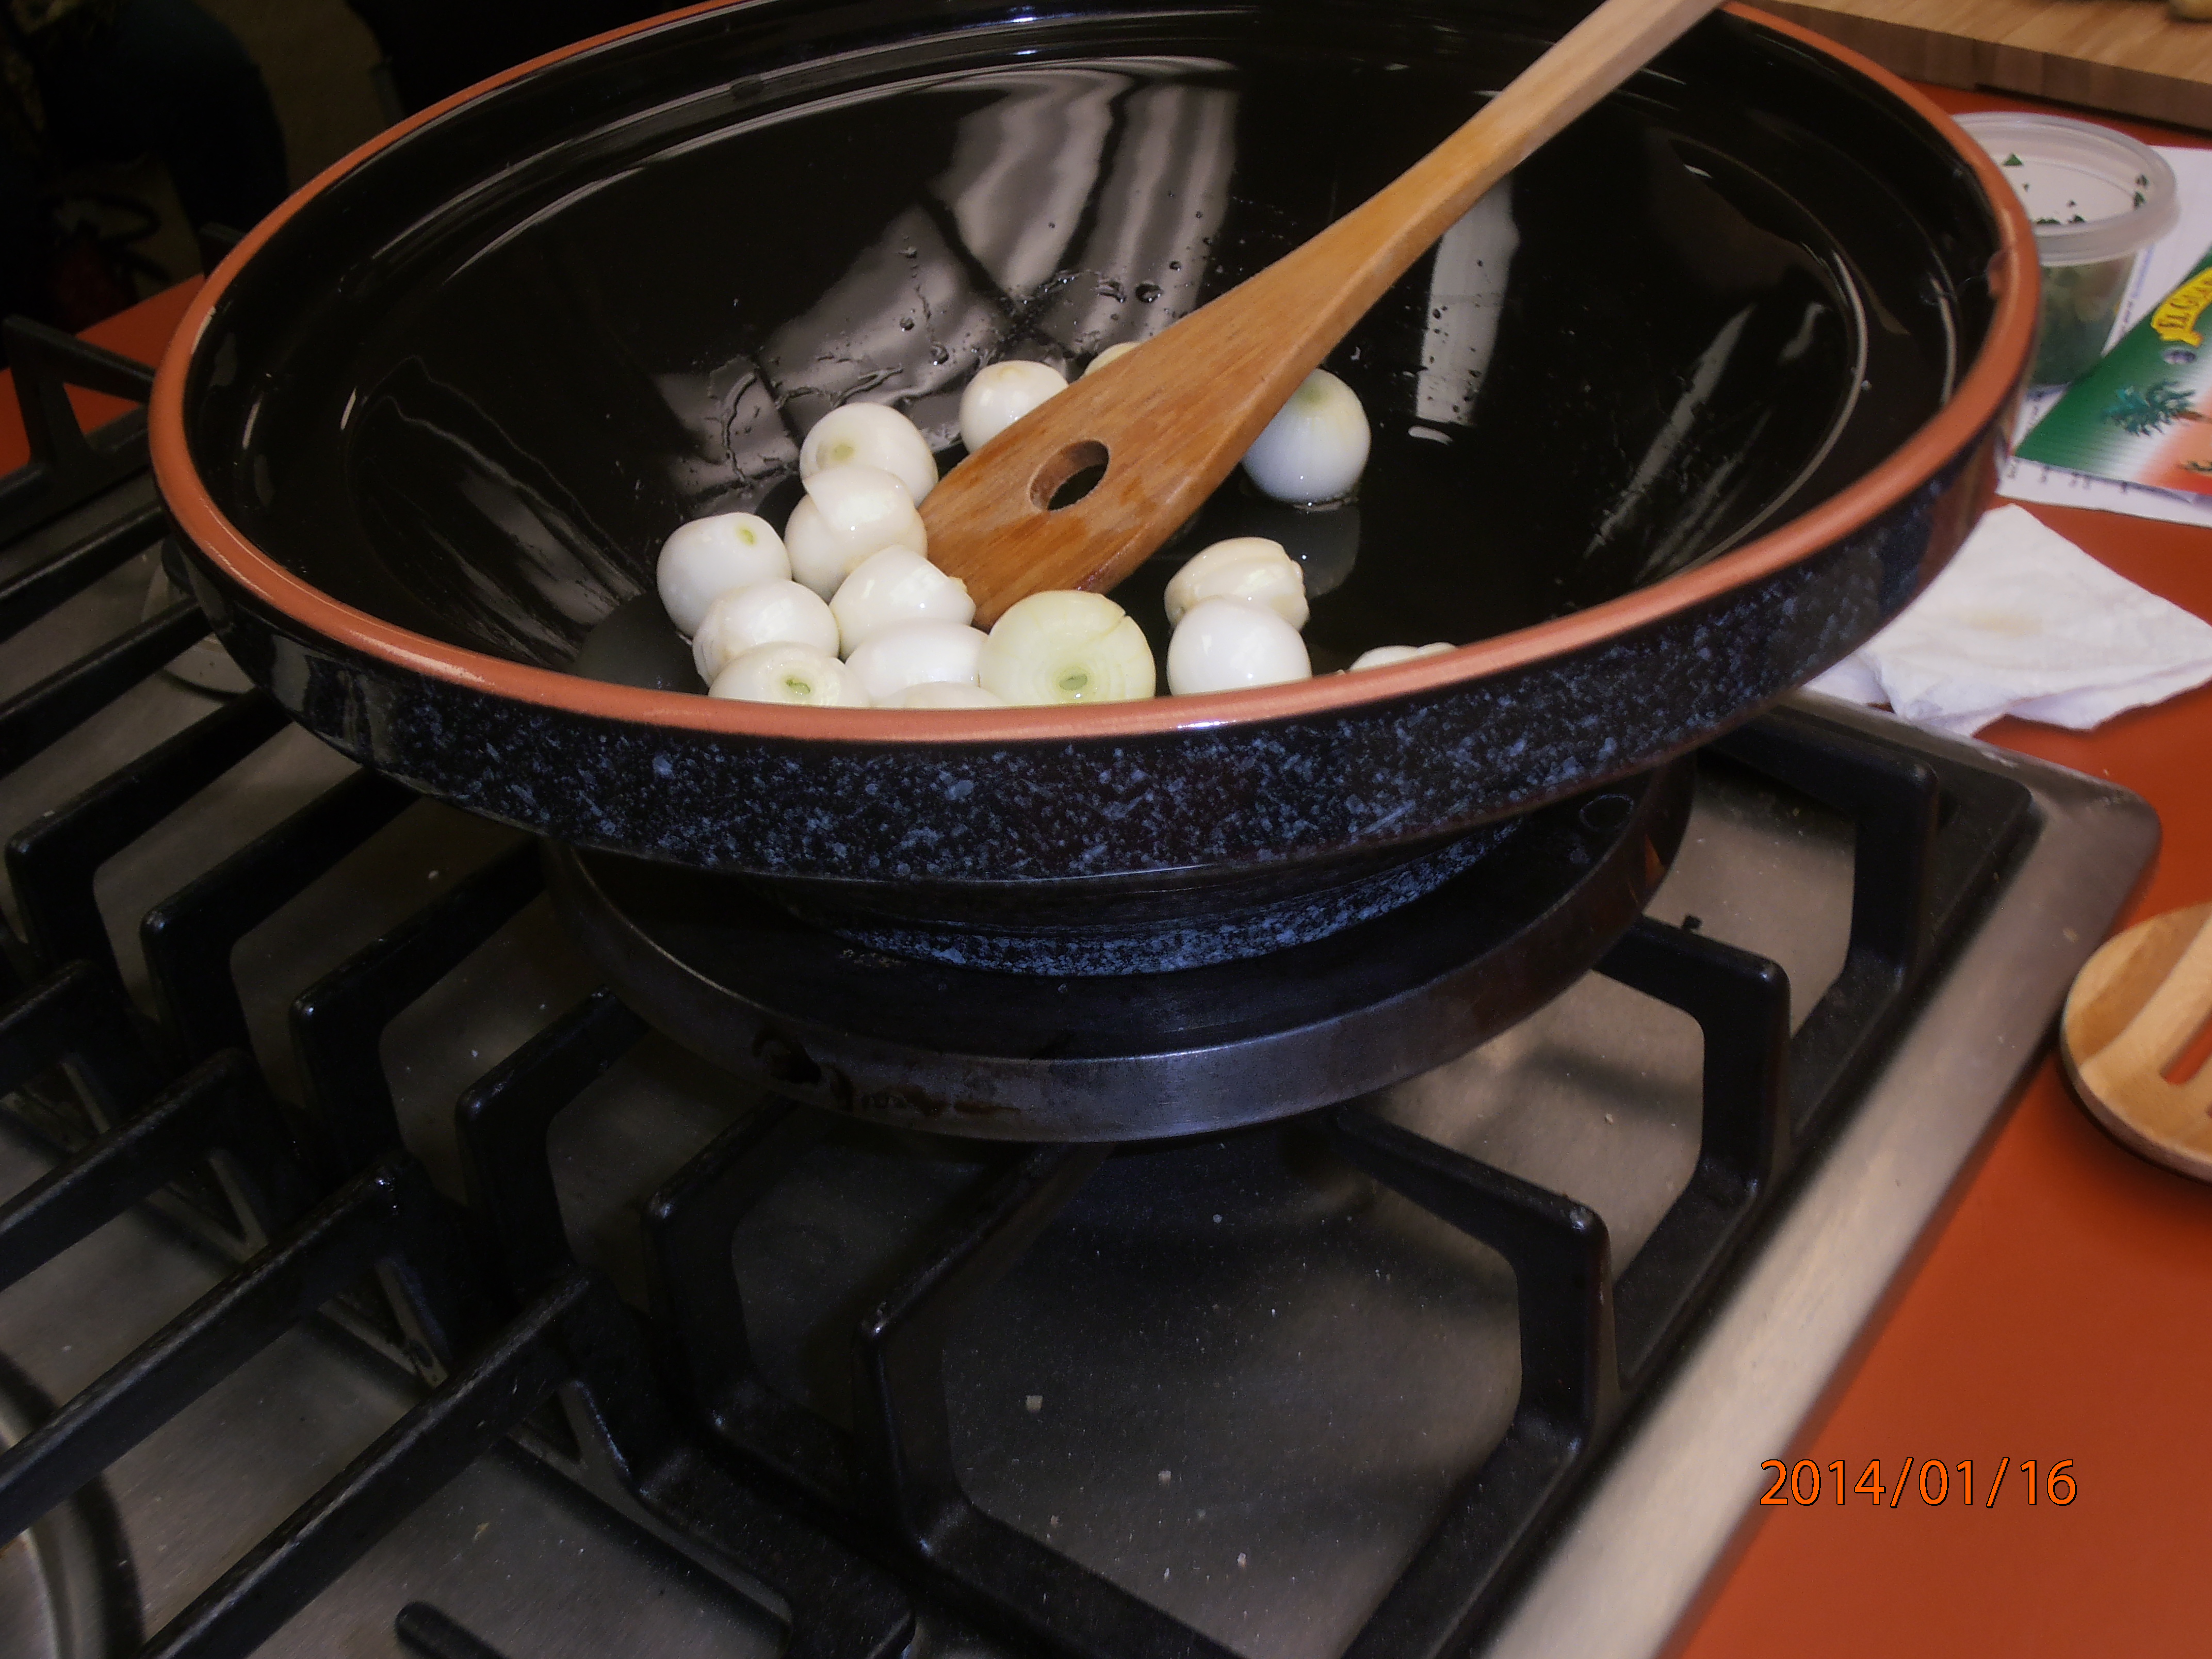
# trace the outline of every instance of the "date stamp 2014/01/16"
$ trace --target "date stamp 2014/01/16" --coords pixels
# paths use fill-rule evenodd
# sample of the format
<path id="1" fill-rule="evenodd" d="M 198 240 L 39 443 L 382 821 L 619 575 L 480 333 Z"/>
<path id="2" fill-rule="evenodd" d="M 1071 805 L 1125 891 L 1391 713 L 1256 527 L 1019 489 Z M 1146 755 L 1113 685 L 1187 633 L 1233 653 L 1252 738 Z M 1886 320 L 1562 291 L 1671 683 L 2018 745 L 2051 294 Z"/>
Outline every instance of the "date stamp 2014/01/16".
<path id="1" fill-rule="evenodd" d="M 1812 1505 L 1828 1497 L 1839 1506 L 1863 1498 L 1879 1507 L 1895 1509 L 1912 1492 L 1923 1505 L 1936 1506 L 1955 1502 L 1976 1507 L 1975 1465 L 1971 1458 L 1954 1463 L 1905 1458 L 1893 1483 L 1885 1485 L 1881 1459 L 1869 1460 L 1853 1482 L 1845 1460 L 1835 1460 L 1824 1466 L 1807 1459 L 1790 1464 L 1780 1460 L 1765 1460 L 1760 1469 L 1772 1472 L 1773 1480 L 1759 1501 L 1764 1506 Z M 2008 1501 L 2063 1507 L 2074 1502 L 2077 1491 L 2071 1458 L 2039 1466 L 2035 1460 L 2014 1461 L 2002 1457 L 1984 1486 L 1979 1507 L 1994 1508 L 2002 1494 Z"/>

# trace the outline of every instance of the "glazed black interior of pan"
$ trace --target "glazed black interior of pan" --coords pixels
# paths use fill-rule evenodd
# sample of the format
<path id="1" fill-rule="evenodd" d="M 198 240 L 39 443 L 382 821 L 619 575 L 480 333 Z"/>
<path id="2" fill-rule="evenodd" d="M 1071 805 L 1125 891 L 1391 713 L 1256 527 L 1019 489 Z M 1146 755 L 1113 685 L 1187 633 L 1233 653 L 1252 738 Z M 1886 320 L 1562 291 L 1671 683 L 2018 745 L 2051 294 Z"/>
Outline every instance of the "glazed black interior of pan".
<path id="1" fill-rule="evenodd" d="M 796 496 L 796 441 L 825 410 L 854 398 L 896 403 L 954 459 L 957 392 L 981 362 L 1016 355 L 1079 371 L 1102 346 L 1146 337 L 1320 229 L 1459 124 L 1571 21 L 1564 14 L 1425 0 L 1149 9 L 1079 2 L 1048 17 L 963 4 L 766 3 L 599 47 L 458 108 L 322 191 L 251 264 L 218 310 L 188 402 L 191 447 L 219 507 L 288 568 L 349 605 L 442 641 L 556 668 L 569 665 L 596 623 L 650 584 L 659 542 L 689 516 L 738 507 L 781 519 Z M 1269 507 L 1232 480 L 1182 541 L 1125 586 L 1124 600 L 1152 628 L 1172 556 L 1220 533 L 1275 534 L 1308 563 L 1316 670 L 1381 642 L 1470 641 L 1584 607 L 1661 578 L 1777 525 L 1867 471 L 1934 412 L 1986 325 L 1992 222 L 1967 169 L 1890 95 L 1791 40 L 1717 16 L 1522 167 L 1418 264 L 1331 357 L 1370 412 L 1375 450 L 1355 503 L 1316 514 Z"/>

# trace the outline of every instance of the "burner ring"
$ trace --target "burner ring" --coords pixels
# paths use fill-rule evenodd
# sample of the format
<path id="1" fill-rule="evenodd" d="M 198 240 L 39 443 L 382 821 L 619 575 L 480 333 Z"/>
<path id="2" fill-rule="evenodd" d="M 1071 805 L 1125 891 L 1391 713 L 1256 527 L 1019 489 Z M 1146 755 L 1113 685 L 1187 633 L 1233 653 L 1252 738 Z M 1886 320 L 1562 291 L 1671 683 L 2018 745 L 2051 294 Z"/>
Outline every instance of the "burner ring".
<path id="1" fill-rule="evenodd" d="M 1337 933 L 1265 955 L 1168 973 L 1066 978 L 985 971 L 877 951 L 801 921 L 740 879 L 547 843 L 550 884 L 561 914 L 623 998 L 656 1028 L 708 1060 L 799 1101 L 890 1125 L 979 1138 L 1055 1141 L 1155 1139 L 1273 1120 L 1360 1096 L 1444 1063 L 1533 1012 L 1589 969 L 1640 915 L 1677 850 L 1693 792 L 1694 763 L 1686 760 L 1527 815 L 1464 869 L 1418 899 Z"/>

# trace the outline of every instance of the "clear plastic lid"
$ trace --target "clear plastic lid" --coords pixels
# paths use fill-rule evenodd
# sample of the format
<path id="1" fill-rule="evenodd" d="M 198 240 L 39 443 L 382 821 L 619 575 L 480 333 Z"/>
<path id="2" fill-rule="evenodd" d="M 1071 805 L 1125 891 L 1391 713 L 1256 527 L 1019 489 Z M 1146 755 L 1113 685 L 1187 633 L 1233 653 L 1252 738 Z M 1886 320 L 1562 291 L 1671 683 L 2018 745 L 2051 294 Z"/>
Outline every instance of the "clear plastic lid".
<path id="1" fill-rule="evenodd" d="M 2040 264 L 2048 266 L 2086 265 L 2130 255 L 2172 230 L 2179 217 L 2178 191 L 2171 167 L 2154 150 L 2121 133 L 2093 123 L 2045 115 L 1995 112 L 1963 115 L 1959 122 L 2005 171 L 2033 222 Z"/>

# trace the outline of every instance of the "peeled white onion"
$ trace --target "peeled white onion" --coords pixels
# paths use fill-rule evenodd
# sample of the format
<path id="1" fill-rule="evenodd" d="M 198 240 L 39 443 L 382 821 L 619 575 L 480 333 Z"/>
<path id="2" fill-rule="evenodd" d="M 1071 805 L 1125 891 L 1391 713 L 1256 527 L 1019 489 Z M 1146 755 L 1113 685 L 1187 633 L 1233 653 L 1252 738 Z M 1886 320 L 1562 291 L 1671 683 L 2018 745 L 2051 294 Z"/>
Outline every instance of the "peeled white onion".
<path id="1" fill-rule="evenodd" d="M 961 682 L 923 682 L 906 688 L 879 706 L 897 708 L 975 708 L 1007 707 L 1003 699 L 977 685 Z"/>
<path id="2" fill-rule="evenodd" d="M 1305 380 L 1250 447 L 1242 462 L 1246 473 L 1263 493 L 1276 499 L 1300 505 L 1334 501 L 1350 493 L 1358 480 L 1369 454 L 1371 434 L 1358 396 L 1340 378 L 1318 369 Z"/>
<path id="3" fill-rule="evenodd" d="M 708 609 L 693 637 L 694 661 L 702 679 L 711 684 L 734 659 L 757 646 L 782 641 L 801 643 L 835 654 L 839 641 L 838 625 L 830 606 L 809 588 L 787 579 L 757 583 L 720 596 Z"/>
<path id="4" fill-rule="evenodd" d="M 987 637 L 980 629 L 951 621 L 906 621 L 874 633 L 848 656 L 848 665 L 873 703 L 884 704 L 902 691 L 921 684 L 976 684 L 979 653 Z"/>
<path id="5" fill-rule="evenodd" d="M 1092 373 L 1137 349 L 1138 342 L 1121 342 L 1106 347 L 1097 353 L 1085 370 L 1085 374 Z"/>
<path id="6" fill-rule="evenodd" d="M 1190 558 L 1167 583 L 1164 597 L 1166 617 L 1172 626 L 1194 605 L 1208 599 L 1230 599 L 1263 605 L 1283 617 L 1293 629 L 1303 629 L 1310 615 L 1303 568 L 1278 542 L 1261 537 L 1239 537 L 1212 544 Z"/>
<path id="7" fill-rule="evenodd" d="M 679 632 L 688 637 L 695 635 L 710 605 L 723 593 L 756 583 L 787 578 L 791 569 L 782 539 L 767 521 L 748 513 L 731 513 L 698 519 L 679 526 L 664 544 L 657 561 L 656 580 L 660 601 Z"/>
<path id="8" fill-rule="evenodd" d="M 1014 706 L 1140 700 L 1154 696 L 1157 670 L 1140 627 L 1116 603 L 1097 593 L 1079 591 L 1052 591 L 1029 595 L 1008 608 L 992 629 L 978 656 L 978 678 L 982 687 Z"/>
<path id="9" fill-rule="evenodd" d="M 896 545 L 871 555 L 853 568 L 830 601 L 830 609 L 836 619 L 842 651 L 848 656 L 876 634 L 904 622 L 927 620 L 964 625 L 973 619 L 975 606 L 963 582 L 940 571 L 920 554 Z"/>
<path id="10" fill-rule="evenodd" d="M 1362 653 L 1351 663 L 1347 672 L 1356 672 L 1389 665 L 1398 663 L 1447 653 L 1457 647 L 1448 642 L 1438 641 L 1420 647 L 1389 646 L 1376 647 Z"/>
<path id="11" fill-rule="evenodd" d="M 963 392 L 958 414 L 962 441 L 973 453 L 1005 428 L 1065 388 L 1067 382 L 1059 372 L 1045 363 L 1011 359 L 988 365 L 978 372 Z"/>
<path id="12" fill-rule="evenodd" d="M 822 707 L 865 708 L 870 704 L 855 676 L 836 657 L 811 645 L 781 641 L 755 647 L 732 659 L 712 682 L 708 696 L 720 698 Z"/>
<path id="13" fill-rule="evenodd" d="M 927 551 L 927 532 L 907 489 L 896 476 L 879 467 L 854 464 L 823 469 L 804 481 L 807 497 L 794 508 L 783 533 L 793 577 L 827 600 L 851 570 L 869 556 L 888 546 L 903 546 L 921 556 Z"/>
<path id="14" fill-rule="evenodd" d="M 918 506 L 937 483 L 939 475 L 934 458 L 920 429 L 903 413 L 882 404 L 859 403 L 842 405 L 820 419 L 808 433 L 799 450 L 799 468 L 802 480 L 834 467 L 858 464 L 878 467 L 899 477 L 914 503 Z"/>
<path id="15" fill-rule="evenodd" d="M 1192 607 L 1176 627 L 1167 654 L 1167 678 L 1170 692 L 1180 695 L 1238 690 L 1310 678 L 1311 668 L 1305 646 L 1297 629 L 1267 606 L 1230 599 L 1207 599 Z"/>

